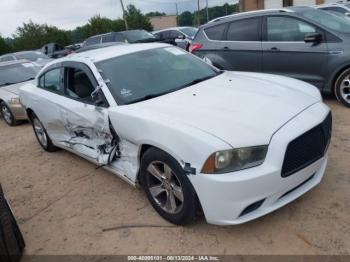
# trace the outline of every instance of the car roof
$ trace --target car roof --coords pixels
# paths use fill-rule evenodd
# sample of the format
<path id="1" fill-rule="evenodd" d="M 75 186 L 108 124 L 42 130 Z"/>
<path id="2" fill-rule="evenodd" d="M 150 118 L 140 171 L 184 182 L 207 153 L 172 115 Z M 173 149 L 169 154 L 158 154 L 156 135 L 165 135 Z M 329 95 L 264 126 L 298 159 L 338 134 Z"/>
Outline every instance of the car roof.
<path id="1" fill-rule="evenodd" d="M 98 49 L 90 50 L 85 52 L 72 54 L 67 57 L 56 60 L 53 63 L 61 62 L 69 60 L 78 61 L 82 60 L 87 59 L 93 62 L 97 62 L 105 60 L 116 57 L 134 53 L 147 50 L 158 48 L 169 47 L 173 47 L 169 44 L 157 43 L 148 43 L 144 44 L 140 43 L 141 44 L 135 44 L 129 45 L 125 44 L 121 45 L 115 45 Z"/>
<path id="2" fill-rule="evenodd" d="M 89 45 L 81 48 L 75 51 L 75 53 L 87 52 L 88 51 L 97 49 L 104 48 L 112 46 L 123 45 L 127 45 L 127 43 L 121 42 L 109 42 L 105 43 L 101 43 L 93 45 Z"/>
<path id="3" fill-rule="evenodd" d="M 2 62 L 0 62 L 0 68 L 3 67 L 11 65 L 14 65 L 26 63 L 32 63 L 32 62 L 22 59 L 24 60 L 17 60 Z"/>
<path id="4" fill-rule="evenodd" d="M 158 30 L 152 32 L 153 34 L 166 31 L 171 30 L 179 30 L 187 28 L 195 28 L 197 27 L 187 26 L 182 26 L 180 27 L 172 27 L 164 29 Z"/>
<path id="5" fill-rule="evenodd" d="M 105 33 L 91 36 L 88 38 L 87 39 L 98 37 L 99 37 L 112 34 L 118 34 L 116 33 L 122 34 L 130 32 L 143 31 L 147 31 L 142 29 L 141 29 L 138 29 L 134 30 L 123 31 L 113 32 L 115 31 L 111 32 Z"/>

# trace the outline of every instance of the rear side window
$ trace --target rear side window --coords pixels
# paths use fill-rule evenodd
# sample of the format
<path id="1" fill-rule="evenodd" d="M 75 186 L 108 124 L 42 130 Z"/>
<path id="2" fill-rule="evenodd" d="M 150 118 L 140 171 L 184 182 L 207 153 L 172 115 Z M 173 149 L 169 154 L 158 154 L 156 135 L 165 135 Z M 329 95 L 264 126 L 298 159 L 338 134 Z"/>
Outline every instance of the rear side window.
<path id="1" fill-rule="evenodd" d="M 89 38 L 86 42 L 86 45 L 92 45 L 99 44 L 101 39 L 101 37 L 91 37 L 93 38 Z"/>
<path id="2" fill-rule="evenodd" d="M 223 39 L 223 35 L 227 24 L 222 24 L 215 26 L 205 29 L 204 28 L 205 33 L 210 40 L 221 40 Z"/>
<path id="3" fill-rule="evenodd" d="M 113 39 L 115 39 L 114 34 L 107 34 L 106 36 L 105 34 L 102 38 L 102 42 L 105 43 L 112 42 L 116 41 Z"/>
<path id="4" fill-rule="evenodd" d="M 260 41 L 260 35 L 261 27 L 260 18 L 249 18 L 251 19 L 246 19 L 237 21 L 230 23 L 228 28 L 227 35 L 227 40 L 230 41 Z"/>
<path id="5" fill-rule="evenodd" d="M 119 34 L 115 34 L 114 37 L 114 41 L 117 42 L 125 42 L 126 39 L 125 38 L 123 35 L 118 33 Z"/>
<path id="6" fill-rule="evenodd" d="M 49 91 L 55 92 L 57 93 L 61 93 L 60 83 L 61 75 L 61 70 L 60 68 L 56 68 L 46 73 L 39 78 L 39 87 L 40 87 Z"/>

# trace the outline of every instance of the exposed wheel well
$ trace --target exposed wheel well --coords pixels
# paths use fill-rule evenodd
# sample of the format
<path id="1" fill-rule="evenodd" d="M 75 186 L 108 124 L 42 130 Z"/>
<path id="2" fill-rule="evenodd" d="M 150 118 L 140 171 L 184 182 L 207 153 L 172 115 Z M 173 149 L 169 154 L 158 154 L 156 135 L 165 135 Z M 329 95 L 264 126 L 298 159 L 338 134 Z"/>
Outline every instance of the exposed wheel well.
<path id="1" fill-rule="evenodd" d="M 28 117 L 28 119 L 31 121 L 34 114 L 34 111 L 31 109 L 30 108 L 26 109 L 26 110 Z"/>

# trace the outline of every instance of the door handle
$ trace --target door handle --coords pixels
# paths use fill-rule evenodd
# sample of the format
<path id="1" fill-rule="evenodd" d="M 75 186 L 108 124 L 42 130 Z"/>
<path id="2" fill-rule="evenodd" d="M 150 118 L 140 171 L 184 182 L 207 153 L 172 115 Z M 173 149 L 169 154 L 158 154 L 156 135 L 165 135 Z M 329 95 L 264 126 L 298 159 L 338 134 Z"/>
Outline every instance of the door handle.
<path id="1" fill-rule="evenodd" d="M 230 50 L 230 48 L 226 46 L 222 48 L 225 50 Z"/>
<path id="2" fill-rule="evenodd" d="M 270 51 L 275 52 L 280 52 L 280 49 L 276 47 L 272 47 L 270 50 Z"/>

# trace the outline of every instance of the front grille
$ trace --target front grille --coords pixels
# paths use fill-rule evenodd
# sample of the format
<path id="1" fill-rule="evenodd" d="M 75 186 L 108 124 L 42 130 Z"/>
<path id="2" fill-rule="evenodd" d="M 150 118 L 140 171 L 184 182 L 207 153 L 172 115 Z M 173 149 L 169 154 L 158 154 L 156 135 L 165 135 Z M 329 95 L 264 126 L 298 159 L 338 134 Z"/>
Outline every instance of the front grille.
<path id="1" fill-rule="evenodd" d="M 289 143 L 286 151 L 282 168 L 281 177 L 287 177 L 301 170 L 306 167 L 315 162 L 324 156 L 328 146 L 331 138 L 332 124 L 332 116 L 330 112 L 329 114 L 323 122 L 305 133 Z"/>

